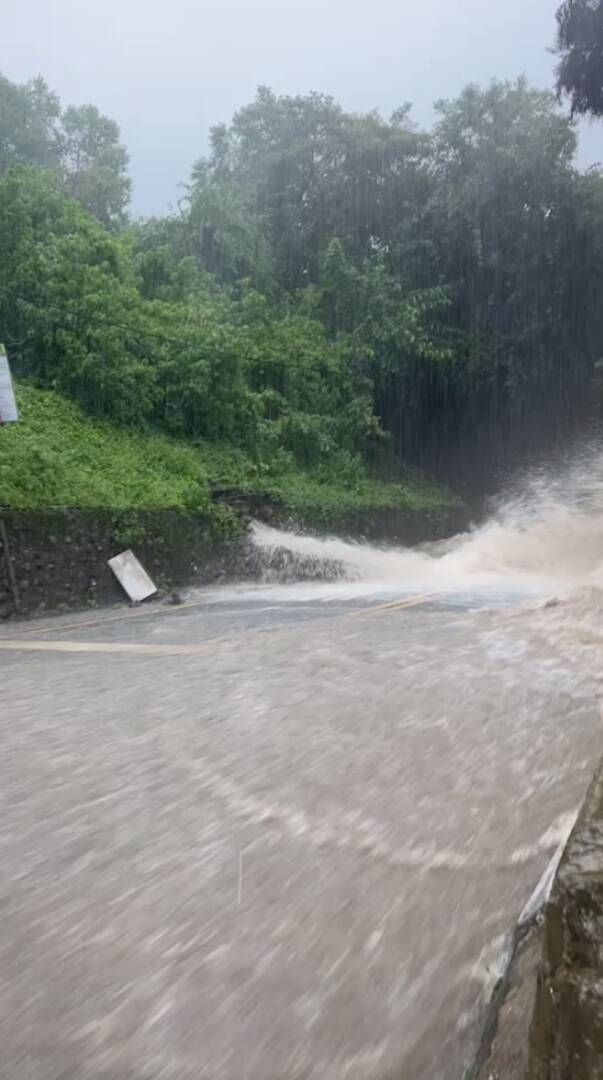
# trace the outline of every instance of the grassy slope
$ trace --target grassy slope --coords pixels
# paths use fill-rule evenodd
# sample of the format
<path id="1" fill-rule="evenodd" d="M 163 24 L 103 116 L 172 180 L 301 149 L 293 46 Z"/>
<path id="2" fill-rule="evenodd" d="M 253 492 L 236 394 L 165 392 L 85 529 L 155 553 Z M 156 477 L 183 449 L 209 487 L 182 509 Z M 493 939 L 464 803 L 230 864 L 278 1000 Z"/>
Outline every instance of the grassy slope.
<path id="1" fill-rule="evenodd" d="M 396 509 L 421 512 L 444 510 L 459 503 L 451 493 L 431 483 L 386 484 L 367 477 L 349 487 L 336 480 L 326 484 L 299 470 L 275 476 L 234 447 L 211 444 L 189 445 L 161 435 L 130 432 L 87 417 L 76 405 L 54 393 L 22 384 L 16 387 L 22 422 L 0 428 L 0 503 L 17 508 L 38 508 L 46 506 L 72 506 L 153 509 L 179 507 L 203 509 L 210 506 L 210 488 L 216 486 L 266 491 L 281 499 L 294 513 L 334 519 L 347 513 L 375 509 Z"/>

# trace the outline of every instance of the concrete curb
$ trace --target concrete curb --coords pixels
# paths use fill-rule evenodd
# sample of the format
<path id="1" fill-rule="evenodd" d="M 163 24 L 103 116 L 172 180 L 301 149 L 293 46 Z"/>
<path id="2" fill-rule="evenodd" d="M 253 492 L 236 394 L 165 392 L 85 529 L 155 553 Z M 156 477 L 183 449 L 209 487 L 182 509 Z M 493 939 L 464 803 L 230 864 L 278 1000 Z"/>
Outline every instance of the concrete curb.
<path id="1" fill-rule="evenodd" d="M 576 824 L 564 852 L 545 913 L 543 948 L 530 1035 L 530 1051 L 527 1080 L 598 1080 L 603 1077 L 603 766 L 601 764 L 590 787 Z"/>
<path id="2" fill-rule="evenodd" d="M 490 999 L 481 1041 L 475 1059 L 462 1080 L 603 1080 L 603 761 L 591 784 L 577 820 L 565 845 L 553 857 L 510 939 L 506 968 Z"/>

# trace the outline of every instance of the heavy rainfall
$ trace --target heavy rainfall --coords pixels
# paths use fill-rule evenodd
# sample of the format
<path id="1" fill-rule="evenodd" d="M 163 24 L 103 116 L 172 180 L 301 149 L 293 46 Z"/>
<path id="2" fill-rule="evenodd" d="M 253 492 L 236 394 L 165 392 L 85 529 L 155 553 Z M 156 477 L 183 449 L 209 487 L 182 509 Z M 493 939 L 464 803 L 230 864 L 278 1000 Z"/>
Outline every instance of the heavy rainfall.
<path id="1" fill-rule="evenodd" d="M 267 2 L 252 17 L 236 0 L 203 36 L 189 0 L 177 0 L 170 12 L 124 5 L 121 36 L 106 29 L 118 5 L 90 3 L 89 27 L 71 0 L 10 2 L 0 99 L 0 1080 L 585 1080 L 603 1077 L 603 839 L 603 174 L 596 160 L 603 113 L 603 0 L 568 0 L 500 13 L 429 0 L 420 11 L 380 0 L 372 12 L 338 3 L 339 15 L 307 8 L 314 30 Z M 217 59 L 239 10 L 243 33 L 223 70 Z M 378 56 L 395 57 L 401 25 L 400 64 L 385 73 Z M 410 45 L 433 43 L 433 64 Z M 207 66 L 190 68 L 197 44 Z M 133 136 L 131 160 L 119 124 Z"/>

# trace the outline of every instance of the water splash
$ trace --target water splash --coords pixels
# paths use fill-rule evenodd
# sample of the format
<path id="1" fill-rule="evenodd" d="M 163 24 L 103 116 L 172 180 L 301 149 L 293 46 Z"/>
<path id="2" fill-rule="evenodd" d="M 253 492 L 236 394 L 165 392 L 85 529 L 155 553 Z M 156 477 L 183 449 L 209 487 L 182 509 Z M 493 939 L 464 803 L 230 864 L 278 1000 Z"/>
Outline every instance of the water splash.
<path id="1" fill-rule="evenodd" d="M 365 592 L 387 592 L 402 589 L 406 592 L 441 590 L 450 593 L 490 590 L 523 594 L 563 594 L 581 586 L 603 587 L 603 454 L 600 450 L 582 454 L 571 466 L 555 474 L 539 471 L 529 477 L 520 490 L 501 498 L 485 523 L 451 539 L 415 548 L 377 546 L 278 530 L 255 522 L 252 533 L 262 583 L 283 584 L 310 577 L 323 579 L 321 586 L 297 590 L 296 596 L 360 595 Z"/>

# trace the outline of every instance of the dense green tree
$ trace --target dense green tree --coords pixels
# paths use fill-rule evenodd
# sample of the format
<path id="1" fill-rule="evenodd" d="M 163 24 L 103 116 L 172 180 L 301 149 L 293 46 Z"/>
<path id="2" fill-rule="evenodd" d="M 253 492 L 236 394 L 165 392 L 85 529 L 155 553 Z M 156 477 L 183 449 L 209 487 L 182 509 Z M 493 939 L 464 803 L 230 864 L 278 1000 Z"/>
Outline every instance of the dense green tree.
<path id="1" fill-rule="evenodd" d="M 330 342 L 321 323 L 302 314 L 278 310 L 256 291 L 244 289 L 236 300 L 210 278 L 201 277 L 188 256 L 169 265 L 165 229 L 153 222 L 121 238 L 112 235 L 61 190 L 58 180 L 46 171 L 17 167 L 0 179 L 0 320 L 17 374 L 75 397 L 92 413 L 138 427 L 153 424 L 182 437 L 227 440 L 268 461 L 296 459 L 314 465 L 345 450 L 352 454 L 379 434 L 366 381 L 349 365 L 347 351 Z M 150 287 L 148 257 L 159 250 L 164 253 L 163 285 Z M 163 241 L 159 249 L 152 247 L 156 237 Z"/>
<path id="2" fill-rule="evenodd" d="M 349 479 L 369 464 L 392 472 L 418 465 L 457 476 L 492 468 L 519 449 L 531 449 L 587 415 L 594 368 L 603 354 L 603 180 L 597 169 L 581 174 L 575 166 L 576 137 L 572 120 L 559 110 L 555 97 L 520 80 L 468 88 L 455 100 L 440 102 L 432 135 L 416 131 L 405 105 L 387 121 L 375 113 L 348 114 L 326 96 L 278 97 L 265 88 L 225 126 L 213 128 L 209 156 L 196 164 L 187 193 L 174 215 L 131 223 L 122 221 L 128 189 L 117 128 L 90 107 L 62 111 L 43 83 L 0 86 L 0 324 L 20 374 L 77 398 L 89 411 L 137 426 L 154 425 L 181 437 L 226 440 L 246 449 L 262 467 L 284 467 L 294 459 L 313 470 L 334 469 Z"/>
<path id="3" fill-rule="evenodd" d="M 199 163 L 195 169 L 194 185 L 191 193 L 188 226 L 191 245 L 201 267 L 208 272 L 217 275 L 221 281 L 231 284 L 243 278 L 248 278 L 266 290 L 273 285 L 271 258 L 260 216 L 252 210 L 245 189 L 227 179 L 216 181 L 207 167 Z"/>
<path id="4" fill-rule="evenodd" d="M 193 201 L 213 182 L 228 191 L 235 188 L 248 219 L 254 220 L 253 235 L 267 241 L 273 258 L 279 286 L 289 292 L 318 280 L 323 253 L 332 238 L 339 238 L 354 259 L 363 258 L 390 241 L 393 233 L 402 230 L 405 216 L 423 191 L 420 167 L 427 145 L 426 137 L 413 130 L 406 108 L 398 110 L 389 124 L 377 114 L 347 114 L 329 97 L 318 94 L 294 97 L 278 96 L 261 86 L 253 103 L 236 113 L 231 125 L 212 128 L 210 159 L 199 162 L 193 174 L 192 191 Z"/>
<path id="5" fill-rule="evenodd" d="M 17 373 L 76 397 L 91 411 L 127 422 L 140 422 L 148 415 L 155 375 L 147 363 L 141 303 L 127 251 L 73 200 L 64 194 L 57 178 L 48 172 L 20 167 L 9 171 L 0 182 L 0 321 Z"/>
<path id="6" fill-rule="evenodd" d="M 103 115 L 93 106 L 69 107 L 62 111 L 58 96 L 50 91 L 43 79 L 37 77 L 23 85 L 14 84 L 0 74 L 0 173 L 19 164 L 50 169 L 60 177 L 66 191 L 71 194 L 107 227 L 122 223 L 130 195 L 131 183 L 127 175 L 128 155 L 121 143 L 117 124 Z"/>
<path id="7" fill-rule="evenodd" d="M 0 173 L 15 165 L 30 164 L 58 169 L 60 157 L 59 131 L 60 105 L 58 98 L 41 78 L 33 79 L 21 86 L 14 84 L 0 73 Z"/>
<path id="8" fill-rule="evenodd" d="M 127 175 L 128 155 L 119 140 L 119 128 L 115 122 L 101 115 L 93 105 L 69 107 L 62 113 L 60 138 L 61 166 L 66 191 L 78 199 L 81 205 L 108 227 L 123 220 L 125 209 L 130 199 L 131 183 Z"/>
<path id="9" fill-rule="evenodd" d="M 598 116 L 603 115 L 603 0 L 564 0 L 557 12 L 557 33 L 555 50 L 559 57 L 557 72 L 557 86 L 559 94 L 568 95 L 573 115 L 589 113 Z"/>
<path id="10" fill-rule="evenodd" d="M 559 113 L 552 93 L 531 89 L 523 78 L 514 83 L 493 83 L 486 91 L 469 86 L 457 100 L 439 103 L 433 146 L 434 187 L 431 207 L 439 272 L 450 288 L 449 324 L 456 338 L 454 385 L 448 388 L 447 423 L 473 447 L 495 446 L 497 439 L 513 439 L 530 430 L 534 436 L 537 424 L 557 425 L 587 381 L 594 357 L 592 347 L 602 285 L 600 260 L 594 256 L 593 237 L 585 227 L 586 204 L 582 182 L 573 165 L 577 140 L 571 123 Z"/>

